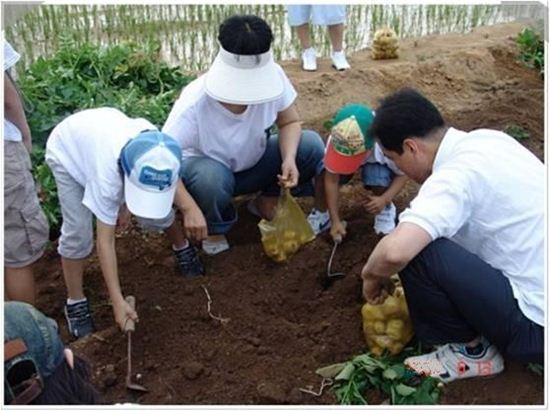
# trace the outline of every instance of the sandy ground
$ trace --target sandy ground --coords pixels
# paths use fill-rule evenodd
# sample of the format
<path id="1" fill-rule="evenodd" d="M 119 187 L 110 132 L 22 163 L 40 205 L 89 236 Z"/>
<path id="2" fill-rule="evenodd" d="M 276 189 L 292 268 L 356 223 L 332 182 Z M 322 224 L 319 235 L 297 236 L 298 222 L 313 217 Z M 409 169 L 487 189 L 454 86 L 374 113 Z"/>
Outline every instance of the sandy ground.
<path id="1" fill-rule="evenodd" d="M 379 238 L 372 230 L 372 217 L 366 214 L 359 203 L 364 194 L 359 182 L 354 180 L 343 189 L 342 214 L 349 224 L 349 238 L 338 250 L 334 266 L 348 274 L 326 291 L 320 288 L 317 277 L 325 271 L 330 248 L 329 237 L 325 235 L 310 243 L 285 265 L 272 263 L 263 253 L 256 219 L 240 207 L 240 221 L 229 236 L 231 250 L 216 257 L 204 257 L 209 275 L 189 281 L 176 276 L 173 259 L 167 240 L 160 235 L 143 233 L 137 228 L 118 241 L 120 277 L 124 293 L 136 295 L 140 320 L 134 339 L 134 371 L 143 375 L 141 381 L 151 391 L 141 396 L 129 395 L 125 389 L 126 357 L 126 338 L 115 326 L 96 256 L 90 257 L 86 270 L 86 292 L 92 304 L 98 332 L 70 345 L 92 363 L 96 382 L 108 403 L 132 401 L 147 404 L 336 404 L 331 390 L 317 398 L 300 392 L 299 387 L 318 387 L 321 379 L 314 372 L 319 367 L 346 360 L 366 349 L 361 327 L 360 309 L 362 304 L 360 270 Z M 540 158 L 544 158 L 544 83 L 535 72 L 517 62 L 517 49 L 512 38 L 522 29 L 518 23 L 476 29 L 473 33 L 423 37 L 401 42 L 401 58 L 390 61 L 373 61 L 365 50 L 350 57 L 352 71 L 335 72 L 324 59 L 320 61 L 320 71 L 313 73 L 302 72 L 297 60 L 282 64 L 299 92 L 298 107 L 305 125 L 326 135 L 323 125 L 344 103 L 361 102 L 374 106 L 385 94 L 403 86 L 415 86 L 437 104 L 451 125 L 468 130 L 480 127 L 503 129 L 509 125 L 521 126 L 531 134 L 524 144 Z M 544 402 L 544 380 L 518 364 L 508 363 L 505 372 L 493 379 L 456 382 L 445 387 L 441 402 L 447 404 L 540 404 Z M 60 321 L 63 334 L 67 337 L 62 312 L 65 292 L 59 259 L 53 247 L 37 268 L 39 287 L 38 307 Z M 396 200 L 401 211 L 415 195 L 418 186 L 410 183 Z M 204 287 L 210 292 L 213 313 L 231 320 L 223 324 L 209 317 Z M 305 209 L 312 203 L 304 201 Z"/>

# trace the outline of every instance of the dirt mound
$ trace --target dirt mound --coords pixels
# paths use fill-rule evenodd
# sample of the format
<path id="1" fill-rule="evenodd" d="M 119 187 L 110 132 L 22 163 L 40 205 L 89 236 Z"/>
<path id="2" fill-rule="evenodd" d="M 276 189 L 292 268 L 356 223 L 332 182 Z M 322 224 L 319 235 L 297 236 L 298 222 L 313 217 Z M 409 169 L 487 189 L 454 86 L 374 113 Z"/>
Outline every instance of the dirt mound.
<path id="1" fill-rule="evenodd" d="M 86 293 L 90 299 L 99 332 L 72 344 L 73 348 L 92 362 L 96 381 L 108 403 L 134 401 L 149 404 L 335 404 L 335 398 L 329 390 L 319 398 L 303 393 L 298 388 L 318 388 L 321 380 L 314 372 L 316 368 L 348 359 L 366 348 L 361 329 L 360 308 L 362 304 L 360 270 L 379 238 L 372 231 L 372 218 L 363 211 L 359 203 L 364 193 L 356 180 L 343 188 L 343 216 L 349 223 L 349 239 L 338 248 L 334 268 L 348 274 L 325 291 L 319 286 L 318 277 L 325 272 L 331 245 L 326 235 L 309 244 L 286 264 L 279 265 L 268 260 L 263 253 L 256 221 L 241 203 L 239 223 L 229 236 L 231 250 L 216 257 L 204 257 L 209 275 L 201 279 L 186 280 L 175 275 L 173 258 L 167 240 L 159 234 L 144 234 L 136 227 L 130 235 L 117 239 L 121 281 L 124 293 L 136 295 L 140 320 L 133 341 L 134 371 L 143 375 L 140 383 L 149 388 L 150 392 L 137 398 L 127 395 L 124 383 L 126 368 L 126 340 L 113 324 L 111 311 L 96 257 L 90 258 L 86 271 Z M 467 130 L 483 126 L 501 129 L 510 124 L 524 127 L 532 135 L 525 143 L 539 158 L 543 158 L 544 83 L 535 72 L 524 67 L 516 61 L 517 50 L 511 37 L 520 31 L 521 25 L 511 24 L 479 29 L 468 35 L 432 36 L 404 41 L 400 45 L 400 60 L 372 61 L 367 50 L 351 56 L 352 71 L 336 72 L 323 60 L 317 73 L 303 73 L 296 61 L 283 64 L 299 93 L 298 107 L 305 124 L 326 134 L 322 125 L 341 105 L 351 102 L 363 102 L 373 106 L 385 94 L 403 86 L 415 86 L 436 103 L 451 125 Z M 442 402 L 458 404 L 543 404 L 543 379 L 515 364 L 508 364 L 506 371 L 495 379 L 457 382 L 445 388 Z M 59 260 L 53 248 L 39 264 L 39 308 L 60 321 L 62 332 L 66 334 L 62 311 L 65 292 Z M 414 195 L 418 187 L 410 184 L 396 201 L 401 211 Z M 212 300 L 212 314 L 229 320 L 222 323 L 208 315 L 206 289 Z"/>

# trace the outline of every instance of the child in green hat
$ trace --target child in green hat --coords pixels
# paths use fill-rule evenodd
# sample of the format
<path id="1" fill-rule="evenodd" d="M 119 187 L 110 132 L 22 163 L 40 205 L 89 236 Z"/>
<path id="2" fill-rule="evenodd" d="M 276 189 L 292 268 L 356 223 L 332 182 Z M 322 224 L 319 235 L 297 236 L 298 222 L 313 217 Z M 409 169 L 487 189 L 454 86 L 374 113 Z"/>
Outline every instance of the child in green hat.
<path id="1" fill-rule="evenodd" d="M 340 218 L 338 209 L 339 187 L 340 182 L 348 182 L 355 171 L 361 168 L 361 175 L 364 186 L 368 193 L 368 199 L 365 205 L 367 211 L 374 215 L 374 229 L 377 234 L 387 234 L 395 228 L 396 210 L 393 199 L 406 184 L 407 178 L 390 159 L 385 156 L 379 146 L 371 137 L 368 132 L 375 113 L 366 105 L 358 104 L 348 104 L 341 109 L 334 118 L 334 124 L 328 139 L 324 161 L 326 171 L 325 176 L 325 185 L 327 205 L 331 220 L 331 235 L 334 241 L 340 242 L 346 234 L 346 228 L 344 223 Z"/>

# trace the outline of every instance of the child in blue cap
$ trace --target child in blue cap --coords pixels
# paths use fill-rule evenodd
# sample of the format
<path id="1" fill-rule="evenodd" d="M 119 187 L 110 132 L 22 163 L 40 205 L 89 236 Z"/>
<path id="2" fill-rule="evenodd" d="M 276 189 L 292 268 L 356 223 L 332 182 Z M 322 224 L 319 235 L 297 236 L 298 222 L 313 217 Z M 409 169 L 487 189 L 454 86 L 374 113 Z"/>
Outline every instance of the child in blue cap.
<path id="1" fill-rule="evenodd" d="M 206 223 L 202 213 L 180 180 L 181 149 L 173 139 L 157 130 L 155 126 L 145 119 L 132 119 L 116 109 L 106 107 L 81 111 L 68 117 L 55 127 L 46 143 L 46 160 L 55 177 L 63 220 L 58 250 L 61 256 L 64 276 L 68 292 L 65 313 L 70 333 L 77 338 L 93 332 L 94 327 L 88 302 L 83 292 L 83 275 L 85 258 L 93 251 L 93 231 L 92 218 L 96 217 L 97 235 L 96 246 L 101 267 L 113 307 L 114 318 L 122 329 L 128 318 L 137 321 L 137 312 L 125 301 L 120 287 L 115 244 L 115 230 L 128 227 L 130 214 L 135 215 L 140 223 L 149 229 L 164 230 L 172 244 L 180 273 L 185 276 L 200 276 L 205 272 L 195 250 L 187 239 L 200 240 L 206 237 Z M 176 220 L 172 204 L 177 206 L 183 215 L 184 229 Z"/>

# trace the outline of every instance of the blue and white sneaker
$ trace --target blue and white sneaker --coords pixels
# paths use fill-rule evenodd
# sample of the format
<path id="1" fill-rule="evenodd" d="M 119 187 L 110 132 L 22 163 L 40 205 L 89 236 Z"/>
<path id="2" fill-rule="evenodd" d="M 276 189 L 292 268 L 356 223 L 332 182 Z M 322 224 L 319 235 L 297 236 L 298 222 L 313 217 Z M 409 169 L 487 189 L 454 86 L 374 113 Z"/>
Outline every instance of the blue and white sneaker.
<path id="1" fill-rule="evenodd" d="M 183 276 L 188 278 L 197 277 L 205 274 L 205 270 L 203 265 L 200 259 L 194 246 L 190 244 L 187 247 L 181 250 L 173 250 L 176 258 L 176 263 L 179 274 Z"/>
<path id="2" fill-rule="evenodd" d="M 436 378 L 446 383 L 461 379 L 476 377 L 485 377 L 495 375 L 504 370 L 504 362 L 503 358 L 494 345 L 490 344 L 486 339 L 483 338 L 475 353 L 469 352 L 464 344 L 455 344 L 457 343 L 446 344 L 440 347 L 436 351 L 423 355 L 406 358 L 404 364 L 415 372 L 420 375 L 429 376 Z"/>
<path id="3" fill-rule="evenodd" d="M 64 308 L 64 312 L 70 334 L 76 338 L 84 337 L 95 332 L 95 326 L 91 314 L 89 305 L 87 299 L 86 300 L 71 304 L 65 304 Z"/>
<path id="4" fill-rule="evenodd" d="M 323 212 L 314 208 L 313 208 L 307 217 L 308 222 L 312 228 L 314 233 L 316 236 L 321 233 L 329 229 L 331 225 L 330 216 L 328 211 Z"/>

